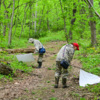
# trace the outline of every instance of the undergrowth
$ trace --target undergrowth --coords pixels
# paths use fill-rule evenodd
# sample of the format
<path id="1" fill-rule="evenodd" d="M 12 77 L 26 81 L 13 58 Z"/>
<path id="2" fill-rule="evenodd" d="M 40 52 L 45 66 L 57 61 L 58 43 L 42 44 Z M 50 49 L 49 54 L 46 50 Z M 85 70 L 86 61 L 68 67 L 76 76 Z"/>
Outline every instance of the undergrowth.
<path id="1" fill-rule="evenodd" d="M 86 71 L 94 74 L 100 76 L 100 46 L 99 42 L 100 40 L 97 41 L 98 45 L 96 48 L 91 47 L 91 42 L 89 37 L 87 36 L 88 37 L 86 40 L 86 36 L 84 37 L 82 38 L 84 39 L 78 39 L 76 36 L 72 38 L 74 39 L 68 42 L 70 43 L 75 42 L 79 43 L 80 47 L 80 50 L 75 52 L 74 58 L 77 59 L 79 59 L 82 63 L 83 67 L 81 68 L 84 69 Z M 18 62 L 17 57 L 16 59 L 16 54 L 7 54 L 7 52 L 2 52 L 4 53 L 0 53 L 0 59 L 2 63 L 9 62 L 10 62 L 10 65 L 14 71 L 14 72 L 18 69 L 22 70 L 27 73 L 28 72 L 32 71 L 33 70 L 32 67 L 28 67 L 28 65 L 22 62 Z M 47 35 L 45 36 L 47 37 L 42 37 L 38 39 L 44 44 L 50 41 L 62 41 L 66 41 L 65 36 L 63 31 L 55 32 L 54 33 L 49 31 Z M 28 39 L 24 38 L 19 39 L 15 38 L 12 42 L 12 44 L 10 48 L 25 48 L 29 46 L 30 45 L 34 45 L 28 43 Z M 86 87 L 84 88 L 89 89 L 87 90 L 96 94 L 96 96 L 100 96 L 100 84 L 96 84 L 98 85 L 89 85 Z M 1 44 L 2 48 L 8 47 L 7 46 L 7 42 L 5 39 L 4 42 Z M 6 77 L 4 76 L 4 75 L 0 75 L 0 79 Z M 51 98 L 51 100 L 55 99 L 57 98 Z M 99 38 L 100 36 L 99 34 L 97 38 Z M 12 77 L 9 78 L 10 79 L 12 80 Z M 59 42 L 58 43 L 57 45 L 59 45 Z M 52 69 L 47 69 L 50 70 Z M 83 100 L 85 99 L 80 99 Z M 7 77 L 5 78 L 7 78 L 9 77 Z"/>

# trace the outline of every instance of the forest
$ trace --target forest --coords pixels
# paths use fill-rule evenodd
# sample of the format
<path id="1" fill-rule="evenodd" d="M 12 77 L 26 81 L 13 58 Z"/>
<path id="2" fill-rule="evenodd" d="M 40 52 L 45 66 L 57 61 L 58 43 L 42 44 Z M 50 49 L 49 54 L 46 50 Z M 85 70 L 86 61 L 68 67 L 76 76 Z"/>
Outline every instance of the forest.
<path id="1" fill-rule="evenodd" d="M 2 74 L 1 70 L 0 73 L 0 100 L 14 100 L 100 100 L 100 83 L 83 87 L 79 86 L 78 81 L 79 83 L 79 69 L 75 68 L 74 65 L 90 73 L 100 76 L 100 0 L 44 0 L 0 0 L 0 70 L 2 65 L 6 65 L 9 67 L 13 74 Z M 68 84 L 71 84 L 68 89 L 65 90 L 61 88 L 55 89 L 53 88 L 54 82 L 55 62 L 57 54 L 60 49 L 63 45 L 72 43 L 74 42 L 78 43 L 80 47 L 80 50 L 76 52 L 72 61 L 71 67 L 69 69 L 70 74 L 68 77 L 69 79 Z M 29 43 L 28 42 L 29 38 L 34 38 L 40 40 L 46 48 L 46 52 L 43 59 L 44 59 L 43 69 L 36 69 L 37 64 L 35 61 L 30 63 L 25 63 L 17 61 L 16 55 L 21 54 L 25 54 L 25 52 L 17 52 L 13 53 L 6 51 L 8 50 L 29 49 L 33 53 L 34 45 Z M 37 59 L 38 54 L 33 54 L 36 59 Z"/>

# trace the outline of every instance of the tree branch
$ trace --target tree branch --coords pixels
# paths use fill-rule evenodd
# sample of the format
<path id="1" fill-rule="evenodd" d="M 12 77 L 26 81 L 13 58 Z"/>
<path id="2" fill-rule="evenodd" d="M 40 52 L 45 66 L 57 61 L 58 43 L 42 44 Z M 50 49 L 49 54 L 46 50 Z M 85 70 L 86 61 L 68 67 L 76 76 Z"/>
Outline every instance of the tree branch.
<path id="1" fill-rule="evenodd" d="M 89 1 L 91 0 L 86 0 L 93 9 L 94 10 L 96 15 L 100 18 L 100 16 L 94 8 L 91 2 Z"/>

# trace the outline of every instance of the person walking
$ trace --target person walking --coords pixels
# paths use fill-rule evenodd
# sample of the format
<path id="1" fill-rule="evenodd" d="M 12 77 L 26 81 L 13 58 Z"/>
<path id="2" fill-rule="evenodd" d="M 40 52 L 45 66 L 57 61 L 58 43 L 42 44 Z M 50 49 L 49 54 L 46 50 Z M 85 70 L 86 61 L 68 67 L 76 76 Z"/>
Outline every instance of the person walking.
<path id="1" fill-rule="evenodd" d="M 75 50 L 79 50 L 79 45 L 77 43 L 73 43 L 71 44 L 67 44 L 62 47 L 58 53 L 56 59 L 56 64 L 55 79 L 55 84 L 54 88 L 58 88 L 59 80 L 59 79 L 62 73 L 62 88 L 66 88 L 67 87 L 66 82 L 68 74 L 68 66 L 69 66 L 74 54 Z"/>
<path id="2" fill-rule="evenodd" d="M 38 53 L 39 54 L 37 62 L 38 63 L 38 67 L 36 68 L 41 68 L 42 66 L 42 64 L 43 56 L 46 51 L 44 47 L 40 41 L 32 38 L 29 38 L 29 43 L 34 43 L 35 48 L 35 52 L 33 53 Z"/>

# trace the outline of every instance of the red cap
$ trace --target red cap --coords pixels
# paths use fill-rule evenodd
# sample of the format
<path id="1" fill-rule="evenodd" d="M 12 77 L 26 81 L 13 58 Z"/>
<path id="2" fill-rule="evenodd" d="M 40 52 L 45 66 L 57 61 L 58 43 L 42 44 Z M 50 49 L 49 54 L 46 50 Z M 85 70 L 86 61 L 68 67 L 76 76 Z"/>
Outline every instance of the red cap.
<path id="1" fill-rule="evenodd" d="M 79 46 L 78 43 L 72 43 L 76 48 L 77 46 L 77 50 L 79 50 Z"/>

